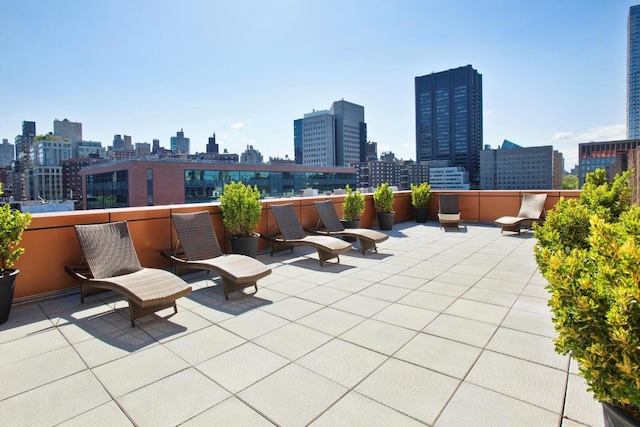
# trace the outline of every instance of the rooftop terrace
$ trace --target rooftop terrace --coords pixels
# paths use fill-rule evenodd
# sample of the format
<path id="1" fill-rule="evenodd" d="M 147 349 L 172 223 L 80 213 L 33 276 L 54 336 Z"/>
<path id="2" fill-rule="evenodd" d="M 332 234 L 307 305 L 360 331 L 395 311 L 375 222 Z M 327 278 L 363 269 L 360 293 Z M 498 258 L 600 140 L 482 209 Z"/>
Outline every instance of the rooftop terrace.
<path id="1" fill-rule="evenodd" d="M 490 225 L 473 224 L 458 232 L 443 232 L 434 221 L 426 224 L 407 222 L 396 224 L 387 241 L 379 245 L 379 253 L 364 256 L 355 249 L 340 257 L 340 263 L 320 266 L 315 252 L 304 248 L 258 257 L 274 271 L 261 281 L 256 295 L 235 293 L 225 302 L 218 278 L 199 273 L 187 276 L 195 291 L 178 301 L 179 311 L 174 315 L 171 309 L 138 320 L 139 327 L 130 327 L 126 301 L 116 294 L 100 294 L 81 306 L 78 294 L 14 306 L 8 322 L 0 327 L 0 410 L 3 425 L 142 425 L 248 425 L 515 426 L 601 426 L 601 406 L 591 398 L 570 357 L 557 355 L 553 348 L 554 331 L 546 302 L 548 295 L 531 253 L 535 240 L 530 232 L 511 236 Z"/>

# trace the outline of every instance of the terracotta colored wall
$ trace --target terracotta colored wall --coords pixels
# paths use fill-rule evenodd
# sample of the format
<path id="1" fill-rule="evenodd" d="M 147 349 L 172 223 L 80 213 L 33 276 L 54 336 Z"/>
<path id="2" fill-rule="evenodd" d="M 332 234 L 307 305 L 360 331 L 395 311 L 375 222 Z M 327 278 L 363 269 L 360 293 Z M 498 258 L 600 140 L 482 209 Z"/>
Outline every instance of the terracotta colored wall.
<path id="1" fill-rule="evenodd" d="M 41 214 L 34 214 L 31 226 L 25 231 L 22 244 L 26 251 L 15 266 L 21 271 L 16 282 L 15 299 L 44 295 L 76 287 L 76 283 L 63 271 L 66 264 L 77 265 L 83 262 L 73 225 L 128 220 L 135 246 L 142 264 L 149 267 L 170 268 L 169 262 L 160 256 L 160 251 L 175 248 L 177 241 L 170 219 L 171 212 L 188 212 L 209 210 L 219 242 L 225 252 L 231 252 L 228 232 L 223 227 L 222 216 L 217 203 L 179 205 Z M 517 214 L 523 192 L 515 191 L 460 191 L 461 216 L 463 221 L 490 223 L 499 216 Z M 337 213 L 341 216 L 344 195 L 324 196 L 317 197 L 270 199 L 263 202 L 262 217 L 257 232 L 271 235 L 279 233 L 269 208 L 271 204 L 293 203 L 303 227 L 316 227 L 318 216 L 314 206 L 314 200 L 332 200 Z M 394 195 L 395 223 L 413 221 L 413 210 L 410 191 L 396 191 Z M 366 228 L 378 227 L 371 194 L 365 194 L 365 212 L 360 225 Z M 575 198 L 579 197 L 580 191 L 550 191 L 545 208 L 551 209 L 561 196 Z M 435 221 L 437 217 L 437 197 L 443 192 L 434 192 L 430 207 L 430 220 Z M 267 250 L 267 242 L 261 238 L 258 250 Z"/>

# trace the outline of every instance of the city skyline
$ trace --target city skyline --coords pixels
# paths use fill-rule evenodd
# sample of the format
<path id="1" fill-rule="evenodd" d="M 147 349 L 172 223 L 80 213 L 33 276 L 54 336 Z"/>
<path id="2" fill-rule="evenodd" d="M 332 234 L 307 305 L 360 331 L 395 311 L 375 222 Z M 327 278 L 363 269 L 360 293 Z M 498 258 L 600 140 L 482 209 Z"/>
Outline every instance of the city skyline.
<path id="1" fill-rule="evenodd" d="M 413 78 L 470 64 L 483 75 L 484 143 L 496 148 L 505 138 L 524 146 L 552 145 L 564 154 L 566 171 L 577 162 L 578 142 L 624 139 L 626 131 L 626 89 L 627 17 L 633 2 L 549 2 L 532 5 L 516 2 L 436 4 L 421 1 L 371 5 L 365 2 L 327 2 L 312 7 L 290 2 L 189 2 L 185 4 L 158 3 L 81 3 L 66 1 L 52 3 L 27 1 L 0 5 L 0 41 L 6 66 L 0 69 L 0 137 L 13 143 L 23 120 L 36 121 L 39 135 L 52 131 L 55 118 L 83 123 L 84 139 L 110 145 L 115 134 L 131 135 L 133 142 L 151 142 L 156 138 L 164 148 L 180 128 L 191 141 L 191 152 L 204 151 L 209 137 L 215 132 L 220 149 L 240 154 L 250 144 L 267 157 L 294 157 L 293 121 L 303 112 L 321 109 L 341 98 L 365 107 L 369 140 L 378 142 L 378 152 L 393 151 L 399 158 L 415 160 L 415 114 Z"/>

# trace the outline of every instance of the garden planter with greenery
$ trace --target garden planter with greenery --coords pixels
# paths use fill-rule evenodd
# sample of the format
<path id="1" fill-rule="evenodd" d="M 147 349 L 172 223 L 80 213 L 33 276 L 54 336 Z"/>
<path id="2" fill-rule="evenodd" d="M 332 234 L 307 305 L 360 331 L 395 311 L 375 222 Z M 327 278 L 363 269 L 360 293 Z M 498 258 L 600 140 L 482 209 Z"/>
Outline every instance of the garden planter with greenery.
<path id="1" fill-rule="evenodd" d="M 411 196 L 412 204 L 414 208 L 415 220 L 419 223 L 423 223 L 427 222 L 428 216 L 428 204 L 432 197 L 431 189 L 428 183 L 425 182 L 418 185 L 411 184 L 411 189 L 412 191 Z"/>
<path id="2" fill-rule="evenodd" d="M 341 221 L 345 228 L 360 228 L 360 221 L 365 209 L 365 199 L 359 190 L 352 190 L 348 184 L 345 188 L 347 193 L 342 205 L 343 211 L 343 217 Z"/>
<path id="3" fill-rule="evenodd" d="M 605 426 L 623 426 L 640 425 L 640 207 L 629 205 L 631 190 L 627 184 L 630 174 L 626 172 L 609 184 L 602 169 L 588 175 L 579 200 L 560 200 L 554 209 L 547 212 L 545 223 L 541 226 L 535 226 L 535 256 L 540 270 L 549 283 L 547 288 L 551 293 L 549 304 L 554 315 L 553 319 L 558 336 L 555 341 L 556 351 L 562 354 L 571 354 L 596 399 L 603 402 Z M 622 413 L 627 421 L 616 422 L 612 410 Z"/>
<path id="4" fill-rule="evenodd" d="M 220 197 L 220 208 L 223 214 L 223 223 L 225 227 L 230 233 L 232 252 L 246 255 L 256 258 L 257 252 L 259 234 L 254 232 L 260 220 L 262 207 L 260 199 L 260 193 L 257 186 L 252 187 L 241 182 L 232 182 L 224 185 L 223 193 Z"/>
<path id="5" fill-rule="evenodd" d="M 29 225 L 31 221 L 31 214 L 12 209 L 8 203 L 0 207 L 0 317 L 0 324 L 5 323 L 8 319 L 12 304 L 15 286 L 15 279 L 20 271 L 11 268 L 21 255 L 24 253 L 25 249 L 18 246 L 21 241 L 23 232 Z M 0 194 L 2 194 L 2 188 L 0 185 Z"/>
<path id="6" fill-rule="evenodd" d="M 373 195 L 374 206 L 377 212 L 377 217 L 380 230 L 392 230 L 395 213 L 393 210 L 393 204 L 394 200 L 393 193 L 393 189 L 385 181 L 381 186 L 377 187 Z"/>

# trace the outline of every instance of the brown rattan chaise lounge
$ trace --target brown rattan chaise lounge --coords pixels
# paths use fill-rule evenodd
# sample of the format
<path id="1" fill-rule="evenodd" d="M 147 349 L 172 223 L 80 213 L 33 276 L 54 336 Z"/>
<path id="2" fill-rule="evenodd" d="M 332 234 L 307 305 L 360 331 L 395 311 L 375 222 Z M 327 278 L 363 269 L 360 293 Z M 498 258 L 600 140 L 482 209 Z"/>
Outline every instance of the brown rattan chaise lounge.
<path id="1" fill-rule="evenodd" d="M 377 252 L 377 248 L 376 244 L 386 241 L 389 237 L 388 235 L 376 230 L 360 228 L 346 229 L 339 219 L 331 200 L 325 201 L 316 201 L 315 205 L 321 221 L 324 227 L 324 230 L 315 229 L 310 231 L 318 234 L 336 237 L 346 237 L 357 238 L 359 242 L 361 251 L 363 255 L 370 250 Z"/>
<path id="2" fill-rule="evenodd" d="M 351 244 L 335 237 L 319 235 L 307 235 L 297 217 L 292 203 L 291 204 L 271 205 L 270 208 L 283 237 L 262 236 L 273 244 L 271 253 L 272 255 L 277 246 L 291 247 L 292 251 L 294 246 L 310 246 L 316 249 L 318 254 L 321 266 L 327 260 L 334 258 L 339 262 L 339 254 L 346 252 L 352 249 Z"/>
<path id="3" fill-rule="evenodd" d="M 504 216 L 495 220 L 494 223 L 502 227 L 501 232 L 508 231 L 517 232 L 519 235 L 521 231 L 521 225 L 526 222 L 531 222 L 539 220 L 542 214 L 546 200 L 548 194 L 545 193 L 541 194 L 524 194 L 522 200 L 519 212 L 516 217 L 510 216 Z"/>
<path id="4" fill-rule="evenodd" d="M 84 297 L 96 289 L 116 291 L 128 298 L 131 326 L 135 326 L 135 319 L 172 306 L 177 314 L 176 299 L 189 294 L 192 289 L 186 282 L 172 273 L 161 269 L 141 267 L 125 221 L 111 223 L 83 225 L 76 225 L 75 229 L 82 252 L 89 268 L 77 267 L 65 266 L 66 272 L 80 282 L 81 290 L 81 301 L 84 302 Z"/>
<path id="5" fill-rule="evenodd" d="M 438 213 L 440 228 L 454 227 L 458 230 L 460 219 L 459 194 L 439 194 L 438 199 L 439 206 Z"/>
<path id="6" fill-rule="evenodd" d="M 209 212 L 202 211 L 193 213 L 172 213 L 172 220 L 178 236 L 179 241 L 178 245 L 183 247 L 184 255 L 163 251 L 162 255 L 171 260 L 174 264 L 200 270 L 215 271 L 221 275 L 225 299 L 228 299 L 228 293 L 253 286 L 257 293 L 257 280 L 271 274 L 271 269 L 261 262 L 249 256 L 237 254 L 223 254 L 214 231 Z"/>

